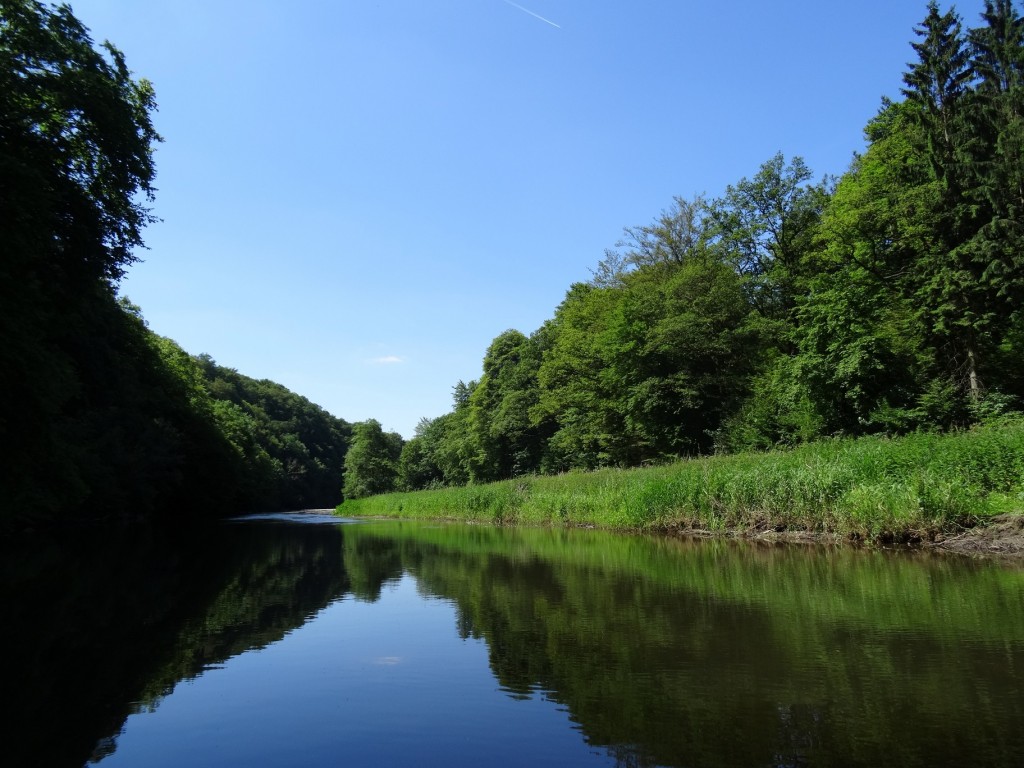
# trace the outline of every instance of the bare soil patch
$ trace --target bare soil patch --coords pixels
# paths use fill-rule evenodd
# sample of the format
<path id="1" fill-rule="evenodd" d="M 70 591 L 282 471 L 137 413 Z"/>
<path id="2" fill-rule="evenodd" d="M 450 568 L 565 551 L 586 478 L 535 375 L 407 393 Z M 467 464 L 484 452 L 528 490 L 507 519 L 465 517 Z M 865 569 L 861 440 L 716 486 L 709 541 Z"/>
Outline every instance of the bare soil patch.
<path id="1" fill-rule="evenodd" d="M 1024 561 L 1024 514 L 1003 514 L 973 528 L 956 533 L 927 532 L 907 534 L 897 539 L 883 539 L 873 543 L 877 545 L 941 551 L 977 557 L 995 557 Z M 823 533 L 794 529 L 779 530 L 768 528 L 731 529 L 724 531 L 711 531 L 685 526 L 670 526 L 662 531 L 669 535 L 700 538 L 728 537 L 767 542 L 800 544 L 861 545 L 872 545 L 859 539 L 850 539 L 831 533 Z"/>
<path id="2" fill-rule="evenodd" d="M 987 524 L 977 526 L 958 534 L 937 535 L 927 546 L 937 549 L 975 556 L 992 556 L 1024 558 L 1024 514 L 1004 514 L 995 517 Z"/>

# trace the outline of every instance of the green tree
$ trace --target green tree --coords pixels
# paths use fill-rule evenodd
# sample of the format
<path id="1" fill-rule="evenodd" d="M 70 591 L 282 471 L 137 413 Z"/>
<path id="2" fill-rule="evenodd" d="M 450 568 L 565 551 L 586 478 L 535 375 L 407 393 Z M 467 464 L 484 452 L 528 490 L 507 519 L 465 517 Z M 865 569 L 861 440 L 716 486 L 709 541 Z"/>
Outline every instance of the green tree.
<path id="1" fill-rule="evenodd" d="M 592 284 L 598 287 L 621 287 L 626 274 L 639 269 L 681 265 L 704 255 L 711 237 L 711 209 L 701 194 L 690 200 L 676 196 L 672 205 L 650 224 L 624 228 L 624 237 L 612 249 L 606 250 L 604 258 L 593 271 Z"/>
<path id="2" fill-rule="evenodd" d="M 451 413 L 434 419 L 422 418 L 417 425 L 413 438 L 405 443 L 400 456 L 398 470 L 398 485 L 403 490 L 411 491 L 443 486 L 451 482 L 451 472 L 446 474 L 441 454 L 444 442 L 448 437 L 446 423 L 451 419 Z"/>
<path id="3" fill-rule="evenodd" d="M 981 15 L 985 25 L 968 31 L 973 73 L 978 80 L 977 90 L 983 93 L 1000 96 L 1010 94 L 1020 88 L 1024 79 L 1024 20 L 1017 11 L 1012 0 L 985 0 L 984 9 Z M 1018 104 L 1013 104 L 1011 110 L 1019 114 Z"/>
<path id="4" fill-rule="evenodd" d="M 418 425 L 414 439 L 418 438 L 422 448 L 423 458 L 430 473 L 439 475 L 436 485 L 463 485 L 475 480 L 474 471 L 477 464 L 478 449 L 471 428 L 471 399 L 478 385 L 477 381 L 464 382 L 460 380 L 452 387 L 453 411 L 433 419 L 422 419 Z M 409 451 L 419 451 L 418 447 Z"/>
<path id="5" fill-rule="evenodd" d="M 1020 192 L 1024 187 L 1024 172 L 1021 167 L 1024 132 L 1020 120 L 1020 22 L 1009 3 L 986 3 L 983 19 L 987 25 L 963 35 L 959 17 L 952 11 L 942 15 L 933 1 L 927 17 L 916 31 L 921 40 L 913 45 L 918 57 L 905 76 L 907 100 L 921 128 L 916 148 L 928 162 L 934 192 L 930 207 L 917 209 L 915 216 L 927 218 L 931 241 L 917 253 L 906 282 L 928 335 L 928 345 L 937 351 L 948 384 L 976 407 L 990 384 L 1000 385 L 997 350 L 1012 325 L 1024 294 Z"/>
<path id="6" fill-rule="evenodd" d="M 939 192 L 927 159 L 920 150 L 922 128 L 914 105 L 886 103 L 865 131 L 871 145 L 841 178 L 825 212 L 820 229 L 818 248 L 807 257 L 806 291 L 799 301 L 796 337 L 800 353 L 793 361 L 816 406 L 824 431 L 853 433 L 916 426 L 919 420 L 914 414 L 927 383 L 938 374 L 936 353 L 928 338 L 922 307 L 916 304 L 916 273 L 920 256 L 933 247 Z"/>
<path id="7" fill-rule="evenodd" d="M 217 365 L 207 354 L 195 358 L 203 373 L 204 383 L 217 405 L 216 414 L 222 428 L 232 441 L 245 466 L 245 478 L 240 489 L 247 509 L 291 509 L 332 506 L 338 503 L 340 492 L 338 480 L 344 470 L 344 462 L 351 434 L 351 425 L 274 381 L 253 379 L 232 369 Z"/>
<path id="8" fill-rule="evenodd" d="M 911 44 L 918 57 L 902 78 L 907 87 L 902 92 L 910 102 L 920 108 L 916 113 L 924 129 L 927 153 L 935 177 L 939 182 L 948 202 L 961 192 L 963 182 L 959 156 L 964 137 L 963 109 L 972 74 L 969 64 L 970 58 L 959 17 L 953 10 L 941 15 L 937 3 L 933 0 L 928 5 L 928 16 L 914 31 L 921 41 Z"/>
<path id="9" fill-rule="evenodd" d="M 977 82 L 970 118 L 975 139 L 970 143 L 972 180 L 978 208 L 978 228 L 970 244 L 971 257 L 977 262 L 981 280 L 990 285 L 992 309 L 999 319 L 993 325 L 994 333 L 1002 339 L 1010 332 L 1024 300 L 1024 20 L 1009 0 L 986 0 L 982 17 L 984 25 L 968 32 L 972 56 L 971 63 Z M 987 380 L 990 385 L 1024 396 L 1024 391 L 1010 383 L 1015 373 L 1001 364 L 1002 353 L 991 348 L 988 352 Z"/>
<path id="10" fill-rule="evenodd" d="M 530 412 L 538 404 L 540 396 L 537 376 L 541 362 L 540 336 L 527 337 L 519 331 L 507 330 L 494 339 L 486 352 L 483 363 L 483 375 L 469 400 L 469 421 L 474 449 L 471 472 L 475 481 L 490 481 L 535 472 L 539 468 L 547 434 L 544 422 L 534 423 L 530 418 Z"/>
<path id="11" fill-rule="evenodd" d="M 728 265 L 709 259 L 691 261 L 668 271 L 642 270 L 628 277 L 610 334 L 608 370 L 621 387 L 616 407 L 624 416 L 623 428 L 629 444 L 630 464 L 706 451 L 723 418 L 738 407 L 758 366 L 765 346 L 759 319 L 745 299 L 742 278 Z"/>
<path id="12" fill-rule="evenodd" d="M 712 234 L 719 258 L 733 265 L 738 273 L 745 276 L 748 300 L 765 317 L 785 318 L 793 308 L 797 291 L 795 282 L 799 276 L 803 257 L 811 247 L 816 226 L 828 196 L 828 183 L 810 184 L 812 172 L 799 156 L 787 163 L 780 152 L 761 166 L 752 179 L 745 178 L 727 188 L 725 194 L 711 204 L 709 215 L 712 221 Z"/>
<path id="13" fill-rule="evenodd" d="M 540 395 L 537 405 L 530 411 L 534 424 L 554 424 L 554 431 L 548 442 L 542 467 L 547 472 L 578 468 L 591 468 L 629 462 L 624 426 L 624 415 L 619 407 L 623 385 L 608 365 L 615 313 L 623 295 L 622 288 L 602 287 L 579 283 L 571 287 L 546 329 L 550 342 L 538 372 Z"/>
<path id="14" fill-rule="evenodd" d="M 398 477 L 398 463 L 401 456 L 403 440 L 397 433 L 385 433 L 377 420 L 370 419 L 354 425 L 351 444 L 346 455 L 343 488 L 343 493 L 346 498 L 358 498 L 388 492 L 395 490 Z"/>
<path id="15" fill-rule="evenodd" d="M 62 515 L 97 516 L 144 514 L 170 502 L 191 466 L 187 451 L 201 446 L 187 438 L 196 424 L 186 390 L 178 387 L 139 316 L 116 301 L 114 285 L 142 242 L 141 230 L 152 219 L 146 205 L 152 194 L 152 147 L 159 139 L 149 118 L 156 105 L 149 83 L 133 79 L 120 52 L 109 43 L 97 48 L 67 5 L 54 8 L 31 0 L 1 0 L 0 7 L 0 236 L 4 251 L 0 266 L 0 385 L 5 397 L 0 409 L 0 436 L 19 450 L 0 466 L 0 508 L 6 521 L 54 519 Z"/>
<path id="16" fill-rule="evenodd" d="M 133 250 L 142 244 L 141 229 L 153 219 L 143 202 L 152 198 L 154 170 L 152 150 L 159 138 L 149 118 L 155 107 L 154 90 L 146 80 L 133 80 L 120 51 L 108 42 L 97 51 L 85 28 L 64 4 L 53 9 L 33 0 L 1 0 L 0 7 L 0 174 L 0 206 L 4 211 L 3 238 L 8 255 L 4 260 L 50 281 L 99 277 L 116 280 L 135 258 Z"/>

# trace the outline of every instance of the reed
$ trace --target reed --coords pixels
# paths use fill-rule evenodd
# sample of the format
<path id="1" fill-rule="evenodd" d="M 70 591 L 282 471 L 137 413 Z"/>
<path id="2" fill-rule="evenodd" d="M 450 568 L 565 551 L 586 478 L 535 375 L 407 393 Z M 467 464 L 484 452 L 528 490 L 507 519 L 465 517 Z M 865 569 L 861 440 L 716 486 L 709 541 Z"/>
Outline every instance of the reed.
<path id="1" fill-rule="evenodd" d="M 880 437 L 826 440 L 789 450 L 697 458 L 657 467 L 522 477 L 491 484 L 382 495 L 343 502 L 337 513 L 350 516 L 452 519 L 503 524 L 589 525 L 617 529 L 646 530 L 679 528 L 713 531 L 803 531 L 869 540 L 914 540 L 975 525 L 998 513 L 1024 511 L 1024 421 L 1007 421 L 949 434 L 919 433 L 891 439 Z"/>

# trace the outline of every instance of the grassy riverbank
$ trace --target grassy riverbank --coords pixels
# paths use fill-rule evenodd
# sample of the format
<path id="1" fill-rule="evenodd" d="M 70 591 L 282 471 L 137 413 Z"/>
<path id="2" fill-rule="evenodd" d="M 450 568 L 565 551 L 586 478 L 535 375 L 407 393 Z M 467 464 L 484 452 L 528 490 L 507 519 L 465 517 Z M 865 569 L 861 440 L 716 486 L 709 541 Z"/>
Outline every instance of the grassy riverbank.
<path id="1" fill-rule="evenodd" d="M 893 439 L 877 438 L 824 441 L 786 451 L 701 458 L 660 467 L 523 477 L 492 484 L 376 496 L 343 502 L 337 512 L 350 516 L 452 519 L 509 524 L 591 525 L 621 529 L 683 529 L 719 532 L 800 531 L 872 540 L 928 539 L 982 523 L 1001 513 L 1024 511 L 1024 421 L 1011 421 L 946 435 L 916 434 Z"/>

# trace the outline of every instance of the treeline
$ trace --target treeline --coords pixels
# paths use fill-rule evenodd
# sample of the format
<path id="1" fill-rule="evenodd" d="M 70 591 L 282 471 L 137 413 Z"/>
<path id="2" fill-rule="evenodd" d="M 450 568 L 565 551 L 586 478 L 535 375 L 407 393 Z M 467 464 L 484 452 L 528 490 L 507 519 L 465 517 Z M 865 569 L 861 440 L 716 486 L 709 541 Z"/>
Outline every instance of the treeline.
<path id="1" fill-rule="evenodd" d="M 0 0 L 0 283 L 0 438 L 6 453 L 0 465 L 0 530 L 99 519 L 222 515 L 245 510 L 334 505 L 338 500 L 350 426 L 273 382 L 253 380 L 186 352 L 148 330 L 138 310 L 116 297 L 117 284 L 142 244 L 141 231 L 153 218 L 146 204 L 153 197 L 153 145 L 160 140 L 149 117 L 157 105 L 149 82 L 133 79 L 120 52 L 108 43 L 98 48 L 67 6 L 51 7 L 32 0 Z"/>
<path id="2" fill-rule="evenodd" d="M 775 156 L 716 198 L 679 198 L 650 224 L 627 228 L 623 240 L 605 254 L 588 283 L 573 285 L 551 319 L 529 336 L 511 329 L 498 336 L 485 353 L 480 380 L 455 385 L 453 411 L 421 422 L 414 437 L 399 448 L 375 433 L 373 442 L 357 426 L 345 478 L 352 495 L 486 482 L 525 474 L 657 463 L 683 456 L 794 445 L 833 435 L 891 434 L 962 427 L 1021 408 L 1024 379 L 1024 22 L 1011 0 L 987 0 L 978 26 L 965 30 L 958 15 L 930 3 L 912 44 L 916 57 L 904 75 L 903 100 L 886 100 L 865 129 L 868 147 L 840 178 L 817 181 L 801 159 Z"/>
<path id="3" fill-rule="evenodd" d="M 273 381 L 253 379 L 216 364 L 209 356 L 202 355 L 194 360 L 202 372 L 216 424 L 231 445 L 240 480 L 236 485 L 240 493 L 238 505 L 245 510 L 260 511 L 331 507 L 341 496 L 342 474 L 352 432 L 352 425 L 332 415 L 319 406 Z"/>

